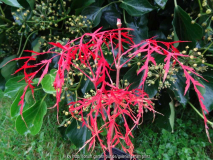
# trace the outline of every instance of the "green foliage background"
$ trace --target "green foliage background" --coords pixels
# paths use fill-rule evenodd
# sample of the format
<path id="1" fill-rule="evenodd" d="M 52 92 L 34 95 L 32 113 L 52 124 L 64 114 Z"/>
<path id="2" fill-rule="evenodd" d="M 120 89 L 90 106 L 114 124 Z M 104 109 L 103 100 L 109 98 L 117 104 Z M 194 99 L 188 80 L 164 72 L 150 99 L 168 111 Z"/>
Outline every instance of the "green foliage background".
<path id="1" fill-rule="evenodd" d="M 177 44 L 176 47 L 181 51 L 186 51 L 186 46 L 190 46 L 187 52 L 188 55 L 196 47 L 202 54 L 205 59 L 205 63 L 199 64 L 200 67 L 209 66 L 208 70 L 200 74 L 210 82 L 208 82 L 198 79 L 206 88 L 200 88 L 205 99 L 204 103 L 210 113 L 210 120 L 212 115 L 213 105 L 213 89 L 212 80 L 213 74 L 212 70 L 213 64 L 212 54 L 213 50 L 212 45 L 212 20 L 213 12 L 208 13 L 207 10 L 213 8 L 212 1 L 208 1 L 207 6 L 205 0 L 191 1 L 180 0 L 177 4 L 171 0 L 107 0 L 73 0 L 59 1 L 51 0 L 40 1 L 28 0 L 1 0 L 0 17 L 0 81 L 1 97 L 10 98 L 13 102 L 11 106 L 11 117 L 15 122 L 16 129 L 21 134 L 25 135 L 29 133 L 33 135 L 38 134 L 42 126 L 43 120 L 47 111 L 47 107 L 51 107 L 47 100 L 43 100 L 40 96 L 45 96 L 46 92 L 50 98 L 53 99 L 55 91 L 51 84 L 54 80 L 54 70 L 57 66 L 57 58 L 51 64 L 51 70 L 49 74 L 45 76 L 36 92 L 36 103 L 29 91 L 28 91 L 25 98 L 24 115 L 29 115 L 30 117 L 26 119 L 27 125 L 32 125 L 35 127 L 29 128 L 23 127 L 24 125 L 19 112 L 18 101 L 25 85 L 25 83 L 17 81 L 23 78 L 22 74 L 18 75 L 10 75 L 18 68 L 22 65 L 24 61 L 16 61 L 5 63 L 16 57 L 27 56 L 31 54 L 23 50 L 33 50 L 37 52 L 45 51 L 52 47 L 47 42 L 59 42 L 65 45 L 68 40 L 81 36 L 84 32 L 92 32 L 100 27 L 104 30 L 116 28 L 117 17 L 122 19 L 122 26 L 135 29 L 129 33 L 133 35 L 134 42 L 138 43 L 142 40 L 153 37 L 159 40 L 168 41 L 174 41 L 178 40 L 187 42 Z M 162 130 L 162 140 L 156 143 L 160 149 L 152 147 L 147 149 L 140 147 L 136 152 L 146 151 L 147 154 L 153 154 L 158 150 L 159 154 L 154 155 L 158 158 L 170 159 L 174 152 L 176 156 L 185 159 L 183 153 L 190 155 L 197 151 L 192 149 L 182 141 L 181 151 L 178 150 L 179 145 L 174 149 L 169 147 L 176 144 L 170 144 L 178 140 L 179 134 L 178 129 L 181 128 L 181 134 L 188 134 L 181 127 L 182 123 L 182 119 L 187 121 L 187 118 L 183 118 L 185 113 L 189 117 L 194 117 L 195 111 L 188 108 L 189 101 L 200 111 L 197 99 L 192 89 L 185 95 L 183 94 L 185 86 L 184 78 L 181 73 L 176 74 L 177 82 L 167 89 L 161 91 L 160 94 L 165 95 L 165 99 L 160 99 L 156 104 L 156 110 L 164 114 L 164 117 L 160 116 L 156 116 L 156 126 L 161 126 Z M 76 129 L 76 124 L 73 124 L 66 128 L 62 127 L 65 122 L 58 128 L 65 139 L 69 139 L 76 147 L 81 147 L 86 140 L 89 134 L 86 128 Z M 77 81 L 70 90 L 68 94 L 64 95 L 64 101 L 60 102 L 62 107 L 71 101 L 76 99 L 74 92 L 78 92 L 78 96 L 82 96 L 94 87 L 88 82 L 76 77 Z M 134 82 L 132 87 L 136 88 L 141 80 L 143 75 L 136 76 L 137 65 L 126 66 L 122 73 L 121 77 L 130 83 Z M 146 92 L 152 97 L 159 95 L 158 82 L 154 85 L 146 86 Z M 207 145 L 206 143 L 198 144 L 193 139 L 189 143 L 200 146 L 204 145 L 202 149 Z M 166 138 L 173 129 L 174 133 L 169 143 Z M 154 57 L 158 63 L 162 63 L 163 57 Z M 144 117 L 145 123 L 150 121 L 150 114 Z M 156 136 L 156 134 L 146 128 L 147 133 Z M 168 154 L 160 150 L 165 150 L 165 142 L 169 152 Z M 37 62 L 49 57 L 37 57 Z M 66 118 L 62 113 L 59 118 L 63 121 Z M 135 131 L 135 135 L 141 136 L 140 132 Z M 66 108 L 61 107 L 61 113 Z M 189 136 L 193 137 L 191 131 Z M 196 126 L 203 131 L 203 128 Z M 149 142 L 148 138 L 144 143 Z M 110 62 L 113 60 L 106 58 Z M 191 125 L 186 125 L 189 129 Z M 35 80 L 35 83 L 39 80 Z"/>

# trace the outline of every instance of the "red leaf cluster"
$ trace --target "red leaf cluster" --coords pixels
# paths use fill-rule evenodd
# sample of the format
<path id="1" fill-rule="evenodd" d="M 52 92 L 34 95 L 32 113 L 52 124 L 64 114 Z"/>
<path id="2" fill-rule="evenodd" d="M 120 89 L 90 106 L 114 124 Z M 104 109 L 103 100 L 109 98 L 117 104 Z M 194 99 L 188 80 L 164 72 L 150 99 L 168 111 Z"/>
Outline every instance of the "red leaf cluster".
<path id="1" fill-rule="evenodd" d="M 133 136 L 131 132 L 135 127 L 135 126 L 139 125 L 142 120 L 143 114 L 145 108 L 155 113 L 153 106 L 153 102 L 149 99 L 147 94 L 142 90 L 138 89 L 134 89 L 128 92 L 128 87 L 124 89 L 120 89 L 109 84 L 108 84 L 111 88 L 111 90 L 97 90 L 96 95 L 89 98 L 80 99 L 76 102 L 71 102 L 69 109 L 71 116 L 77 119 L 76 114 L 81 115 L 82 123 L 87 126 L 90 130 L 92 134 L 92 138 L 87 141 L 89 144 L 89 150 L 93 145 L 93 149 L 95 146 L 96 138 L 98 140 L 103 150 L 106 150 L 107 148 L 104 142 L 99 135 L 105 128 L 107 131 L 107 142 L 108 146 L 112 147 L 112 148 L 119 144 L 121 145 L 123 150 L 129 152 L 132 156 L 134 147 L 130 139 L 130 135 L 132 138 Z M 122 133 L 119 126 L 116 121 L 117 118 L 122 118 L 124 122 L 124 127 L 126 131 L 124 136 Z M 130 127 L 127 122 L 126 118 L 128 115 L 134 123 L 134 125 Z M 100 118 L 103 119 L 104 123 L 101 127 L 98 127 L 98 117 L 102 117 Z M 111 128 L 114 127 L 114 134 L 111 142 L 110 140 L 111 134 Z M 111 113 L 114 111 L 113 107 L 116 103 L 117 107 L 117 113 L 115 114 Z M 84 113 L 88 110 L 89 111 L 84 119 Z M 133 110 L 133 106 L 137 106 L 136 112 Z M 128 148 L 122 143 L 124 141 Z"/>
<path id="2" fill-rule="evenodd" d="M 157 41 L 153 38 L 145 40 L 138 44 L 134 44 L 131 37 L 127 32 L 132 29 L 126 28 L 116 29 L 108 31 L 99 32 L 101 28 L 92 33 L 87 33 L 80 37 L 69 42 L 64 46 L 59 43 L 50 42 L 54 47 L 47 52 L 43 53 L 32 52 L 36 54 L 28 57 L 17 58 L 13 60 L 27 59 L 23 66 L 14 73 L 24 70 L 24 78 L 27 84 L 25 88 L 19 104 L 21 105 L 21 116 L 23 111 L 24 97 L 29 86 L 33 93 L 34 86 L 32 84 L 35 77 L 39 71 L 43 70 L 39 80 L 39 84 L 46 74 L 47 74 L 49 65 L 54 57 L 59 57 L 58 67 L 54 83 L 54 87 L 56 90 L 56 103 L 54 107 L 57 107 L 57 111 L 59 111 L 59 105 L 64 84 L 64 80 L 68 75 L 72 67 L 74 67 L 86 76 L 94 85 L 96 94 L 92 97 L 80 99 L 76 102 L 71 102 L 70 104 L 69 110 L 72 116 L 77 119 L 77 115 L 80 115 L 84 126 L 85 125 L 91 130 L 92 136 L 85 144 L 89 144 L 89 148 L 94 148 L 97 139 L 98 140 L 103 150 L 107 149 L 105 141 L 101 139 L 100 134 L 104 128 L 108 131 L 107 136 L 107 146 L 114 147 L 118 144 L 122 145 L 123 150 L 129 152 L 132 156 L 134 147 L 130 139 L 132 136 L 132 129 L 139 125 L 142 120 L 144 111 L 145 108 L 155 113 L 152 102 L 143 90 L 144 84 L 147 78 L 150 62 L 155 65 L 157 64 L 153 55 L 155 53 L 165 56 L 164 63 L 165 73 L 163 79 L 166 79 L 170 67 L 175 67 L 175 65 L 179 65 L 183 69 L 186 79 L 186 84 L 185 93 L 188 91 L 191 83 L 193 84 L 196 94 L 197 93 L 202 110 L 208 112 L 202 101 L 203 97 L 197 87 L 198 86 L 204 87 L 200 83 L 193 78 L 189 71 L 193 74 L 202 78 L 190 67 L 183 64 L 179 61 L 179 57 L 187 57 L 188 55 L 181 54 L 172 44 L 181 42 L 165 42 Z M 140 53 L 146 53 L 143 57 L 144 63 L 138 71 L 138 73 L 143 72 L 143 77 L 139 87 L 140 88 L 129 91 L 129 88 L 121 89 L 113 85 L 113 81 L 109 72 L 112 68 L 107 61 L 104 56 L 103 46 L 106 46 L 113 54 L 114 61 L 113 65 L 121 68 Z M 32 65 L 28 65 L 29 61 L 36 61 L 35 56 L 49 53 L 53 53 L 57 54 L 48 60 L 44 60 L 39 63 Z M 121 40 L 122 45 L 127 44 L 131 47 L 127 50 L 121 48 L 122 52 L 123 52 L 119 58 L 114 52 L 119 47 L 119 38 L 118 31 L 121 31 Z M 123 135 L 118 124 L 117 124 L 116 119 L 121 117 L 124 120 L 125 135 Z M 98 127 L 97 123 L 99 115 L 103 120 L 105 124 L 100 127 Z M 118 64 L 117 60 L 119 60 L 124 56 L 129 58 L 126 62 Z M 126 119 L 128 117 L 134 122 L 134 126 L 129 126 Z M 207 120 L 203 111 L 204 120 L 207 134 L 208 135 Z M 27 73 L 28 68 L 38 68 L 35 72 Z M 62 50 L 59 54 L 53 50 L 57 47 Z M 85 66 L 85 70 L 80 67 L 77 63 Z M 137 106 L 137 111 L 133 110 L 133 106 Z M 91 65 L 91 61 L 94 62 L 95 68 Z M 85 112 L 88 108 L 88 112 L 85 119 Z M 109 82 L 105 81 L 109 78 Z M 110 132 L 114 129 L 114 133 Z M 127 53 L 132 52 L 131 55 Z M 110 137 L 113 135 L 112 140 Z"/>

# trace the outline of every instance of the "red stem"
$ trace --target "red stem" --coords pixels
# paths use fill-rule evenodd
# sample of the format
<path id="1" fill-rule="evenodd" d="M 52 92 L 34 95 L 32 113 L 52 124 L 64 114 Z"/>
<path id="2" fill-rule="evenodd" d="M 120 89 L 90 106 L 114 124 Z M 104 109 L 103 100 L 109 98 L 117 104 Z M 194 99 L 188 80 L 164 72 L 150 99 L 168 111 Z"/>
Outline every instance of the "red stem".
<path id="1" fill-rule="evenodd" d="M 118 39 L 119 37 L 119 45 L 118 58 L 118 62 L 116 67 L 117 71 L 116 78 L 116 87 L 119 88 L 120 74 L 120 64 L 121 50 L 121 44 L 122 46 L 121 41 L 121 30 L 118 31 L 118 37 L 119 35 Z"/>
<path id="2" fill-rule="evenodd" d="M 117 65 L 115 62 L 116 66 L 116 72 L 117 70 L 116 77 L 116 87 L 119 88 L 120 74 L 120 67 L 121 69 L 120 65 L 121 49 L 121 44 L 122 46 L 121 39 L 121 30 L 119 30 L 118 33 L 118 40 L 119 46 L 118 51 L 118 55 L 117 59 L 118 59 Z M 114 130 L 114 126 L 115 120 L 117 118 L 114 118 L 111 130 L 111 134 L 110 139 L 108 146 L 109 153 L 110 157 L 110 160 L 113 160 L 112 143 L 111 145 L 112 139 L 112 138 Z M 115 105 L 115 109 L 114 110 L 113 115 L 116 115 L 117 113 L 117 111 L 118 105 Z M 118 29 L 122 28 L 121 27 L 121 23 L 119 20 L 117 23 Z"/>

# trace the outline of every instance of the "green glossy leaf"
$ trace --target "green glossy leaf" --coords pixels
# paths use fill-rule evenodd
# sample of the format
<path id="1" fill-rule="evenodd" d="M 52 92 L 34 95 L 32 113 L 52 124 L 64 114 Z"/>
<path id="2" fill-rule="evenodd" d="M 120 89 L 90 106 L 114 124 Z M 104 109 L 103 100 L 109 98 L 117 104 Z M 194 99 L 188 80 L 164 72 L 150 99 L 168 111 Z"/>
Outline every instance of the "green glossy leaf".
<path id="1" fill-rule="evenodd" d="M 42 44 L 44 41 L 44 39 L 42 38 L 37 38 L 31 43 L 33 50 L 33 51 L 38 52 L 40 52 L 41 48 L 40 48 Z M 34 54 L 33 52 L 32 55 Z M 40 43 L 39 44 L 39 42 L 40 42 Z"/>
<path id="2" fill-rule="evenodd" d="M 159 53 L 154 53 L 153 56 L 157 64 L 164 63 L 164 58 L 165 60 L 166 56 L 158 54 Z"/>
<path id="3" fill-rule="evenodd" d="M 0 74 L 0 90 L 4 90 L 5 88 L 5 84 L 6 82 L 3 76 Z"/>
<path id="4" fill-rule="evenodd" d="M 23 93 L 24 92 L 20 90 L 17 94 L 17 95 L 13 102 L 11 106 L 10 115 L 11 113 L 11 118 L 13 119 L 20 115 L 19 112 L 20 114 L 20 106 L 18 104 L 20 100 L 20 98 Z"/>
<path id="5" fill-rule="evenodd" d="M 43 118 L 47 111 L 47 107 L 45 102 L 43 100 L 39 100 L 41 101 L 38 101 L 25 111 L 24 110 L 23 115 L 25 122 L 22 119 L 21 115 L 18 116 L 16 120 L 16 128 L 19 133 L 23 135 L 25 135 L 29 133 L 33 135 L 36 135 L 40 130 L 43 122 Z M 26 121 L 27 127 L 25 124 Z"/>
<path id="6" fill-rule="evenodd" d="M 173 100 L 172 99 L 170 103 L 169 103 L 171 114 L 170 112 L 169 120 L 172 131 L 172 134 L 174 132 L 174 128 L 175 114 L 175 108 Z"/>
<path id="7" fill-rule="evenodd" d="M 12 74 L 15 72 L 17 63 L 16 61 L 11 61 L 13 62 L 10 62 L 1 69 L 1 73 L 2 75 L 6 80 L 10 78 L 11 76 L 12 78 Z"/>
<path id="8" fill-rule="evenodd" d="M 101 18 L 101 22 L 105 21 L 105 25 L 104 23 L 103 27 L 108 28 L 117 28 L 117 18 L 121 18 L 120 14 L 114 6 L 111 5 L 109 6 L 104 9 L 103 10 L 102 16 Z"/>
<path id="9" fill-rule="evenodd" d="M 60 125 L 58 128 L 59 131 L 63 139 L 64 140 L 68 140 L 68 137 L 66 135 L 66 130 L 67 128 L 63 126 Z M 62 123 L 63 123 L 63 122 L 62 121 Z"/>
<path id="10" fill-rule="evenodd" d="M 32 91 L 30 90 L 28 91 L 27 91 L 25 95 L 25 99 L 26 103 L 31 104 L 31 105 L 35 103 L 35 100 L 33 98 Z"/>
<path id="11" fill-rule="evenodd" d="M 159 30 L 162 31 L 165 36 L 167 36 L 171 34 L 171 30 L 170 30 L 173 26 L 171 22 L 171 21 L 173 18 L 169 16 L 165 17 L 165 18 L 161 20 L 159 27 L 159 28 L 158 32 Z M 166 14 L 168 14 L 167 12 Z"/>
<path id="12" fill-rule="evenodd" d="M 29 4 L 31 9 L 33 10 L 34 8 L 35 0 L 26 0 Z"/>
<path id="13" fill-rule="evenodd" d="M 1 68 L 9 61 L 17 57 L 15 56 L 17 55 L 11 55 L 13 56 L 5 57 L 1 63 L 0 64 L 0 68 Z"/>
<path id="14" fill-rule="evenodd" d="M 6 96 L 10 98 L 14 98 L 16 94 L 19 90 L 21 88 L 23 88 L 27 85 L 25 81 L 24 80 L 20 81 L 22 78 L 23 80 L 23 76 L 19 76 L 12 78 L 7 81 L 5 85 L 5 89 L 4 94 L 5 92 L 4 96 Z"/>
<path id="15" fill-rule="evenodd" d="M 66 130 L 66 135 L 71 142 L 74 143 L 75 146 L 79 148 L 83 146 L 87 139 L 88 141 L 89 137 L 90 139 L 91 133 L 87 127 L 85 125 L 83 128 L 81 122 L 78 122 L 78 125 L 81 126 L 81 128 L 79 129 L 77 129 L 77 125 L 76 120 L 73 120 Z"/>
<path id="16" fill-rule="evenodd" d="M 93 27 L 96 27 L 100 22 L 101 17 L 102 13 L 102 8 L 100 7 L 94 6 L 90 6 L 86 8 L 82 11 L 82 15 L 87 16 L 87 18 L 93 22 Z"/>
<path id="17" fill-rule="evenodd" d="M 141 79 L 141 78 L 143 74 L 141 72 L 137 77 L 136 69 L 137 71 L 138 67 L 139 66 L 135 65 L 131 67 L 126 73 L 123 78 L 123 80 L 126 80 L 131 84 L 130 89 L 130 90 L 138 87 L 140 83 Z"/>
<path id="18" fill-rule="evenodd" d="M 71 10 L 74 9 L 75 9 L 75 14 L 78 15 L 80 14 L 82 10 L 95 2 L 95 0 L 90 0 L 84 1 L 86 0 L 79 0 L 81 1 L 77 0 L 73 0 L 71 6 Z"/>
<path id="19" fill-rule="evenodd" d="M 56 74 L 57 69 L 51 69 L 50 71 L 50 75 L 51 73 L 54 77 Z"/>
<path id="20" fill-rule="evenodd" d="M 105 1 L 106 0 L 95 0 L 95 3 L 92 5 L 96 6 L 101 7 Z"/>
<path id="21" fill-rule="evenodd" d="M 199 80 L 197 77 L 197 80 L 206 88 L 200 87 L 198 85 L 198 88 L 204 98 L 204 100 L 202 100 L 208 111 L 211 112 L 213 109 L 213 72 L 211 71 L 209 71 L 207 72 L 202 75 L 207 81 L 204 80 L 200 78 Z"/>
<path id="22" fill-rule="evenodd" d="M 156 8 L 150 4 L 148 0 L 124 0 L 120 2 L 123 2 L 120 5 L 120 7 L 124 9 L 132 16 L 140 16 L 150 12 Z"/>
<path id="23" fill-rule="evenodd" d="M 39 80 L 39 78 L 35 78 L 34 80 L 33 78 L 33 84 L 38 84 Z"/>
<path id="24" fill-rule="evenodd" d="M 155 115 L 156 117 L 154 122 L 157 127 L 167 129 L 165 130 L 172 131 L 171 123 L 169 118 L 171 117 L 169 116 L 173 115 L 173 113 L 171 114 L 171 110 L 170 106 L 171 100 L 170 95 L 166 92 L 164 92 L 158 100 L 157 104 L 156 102 L 155 110 L 163 114 L 164 115 L 158 114 Z"/>
<path id="25" fill-rule="evenodd" d="M 141 72 L 138 76 L 136 72 L 138 68 L 138 67 L 139 66 L 135 65 L 131 67 L 126 73 L 123 78 L 123 80 L 126 80 L 131 84 L 130 89 L 130 90 L 136 88 L 138 88 L 143 76 L 143 72 Z M 144 89 L 144 90 L 149 96 L 151 98 L 155 96 L 158 90 L 158 83 L 157 81 L 154 85 L 148 86 L 145 82 Z"/>
<path id="26" fill-rule="evenodd" d="M 176 40 L 177 38 L 182 41 L 191 41 L 187 43 L 180 43 L 179 45 L 181 49 L 184 49 L 186 45 L 190 46 L 191 48 L 195 47 L 196 41 L 200 40 L 202 37 L 202 29 L 197 23 L 193 24 L 191 22 L 192 20 L 188 14 L 179 6 L 175 7 L 175 9 L 173 23 L 173 27 L 175 32 L 175 36 Z"/>
<path id="27" fill-rule="evenodd" d="M 175 97 L 183 106 L 184 107 L 186 107 L 189 97 L 189 92 L 185 93 L 187 94 L 185 96 L 184 93 L 186 85 L 186 79 L 187 78 L 183 77 L 183 72 L 180 72 L 178 73 L 173 77 L 176 78 L 176 82 L 175 83 L 171 83 L 170 91 L 174 93 Z"/>
<path id="28" fill-rule="evenodd" d="M 56 93 L 56 91 L 54 87 L 53 88 L 53 83 L 55 79 L 56 73 L 53 71 L 57 71 L 54 69 L 52 69 L 50 73 L 50 74 L 45 75 L 41 82 L 41 84 L 43 88 L 43 90 L 47 93 L 51 94 Z"/>
<path id="29" fill-rule="evenodd" d="M 155 0 L 156 3 L 163 9 L 164 9 L 166 4 L 168 0 Z"/>
<path id="30" fill-rule="evenodd" d="M 17 0 L 1 0 L 1 1 L 10 6 L 19 8 L 23 8 L 18 2 Z"/>
<path id="31" fill-rule="evenodd" d="M 108 52 L 106 56 L 105 54 L 104 57 L 107 61 L 109 64 L 109 65 L 113 64 L 114 60 L 113 55 L 112 57 L 112 53 L 111 56 Z M 114 52 L 115 54 L 117 53 L 115 52 Z M 109 51 L 104 51 L 107 52 Z"/>
<path id="32" fill-rule="evenodd" d="M 165 35 L 162 31 L 158 30 L 154 31 L 150 31 L 149 33 L 149 37 L 156 37 L 157 40 L 161 40 L 162 41 L 167 39 Z"/>
<path id="33" fill-rule="evenodd" d="M 152 85 L 148 86 L 145 82 L 144 89 L 144 90 L 149 96 L 149 98 L 152 98 L 157 94 L 158 90 L 159 82 L 160 81 L 156 80 L 154 85 Z"/>
<path id="34" fill-rule="evenodd" d="M 134 29 L 134 31 L 130 31 L 130 34 L 133 35 L 133 39 L 136 44 L 140 43 L 143 40 L 148 38 L 148 26 L 147 28 L 148 21 L 146 16 L 144 15 L 143 17 L 142 15 L 138 21 L 134 21 L 130 23 L 127 24 L 127 27 Z"/>
<path id="35" fill-rule="evenodd" d="M 81 90 L 84 96 L 85 93 L 87 93 L 92 89 L 94 89 L 94 84 L 88 79 L 85 81 L 86 80 L 82 80 L 81 86 Z"/>
<path id="36" fill-rule="evenodd" d="M 175 29 L 174 31 L 174 41 L 178 41 L 179 40 Z M 176 49 L 179 45 L 179 43 L 174 43 L 174 47 L 176 47 Z"/>
<path id="37" fill-rule="evenodd" d="M 18 92 L 16 97 L 13 102 L 11 106 L 10 112 L 11 116 L 11 117 L 14 121 L 16 117 L 17 118 L 20 114 L 20 105 L 18 105 L 20 100 L 21 100 L 21 97 L 23 93 L 23 90 L 19 90 L 19 92 Z M 24 106 L 23 110 L 24 112 L 27 108 L 31 107 L 25 103 Z"/>
<path id="38" fill-rule="evenodd" d="M 41 50 L 41 46 L 44 42 L 44 39 L 40 37 L 38 38 L 37 38 L 31 43 L 33 50 L 33 51 L 38 52 L 42 51 Z M 35 53 L 30 53 L 33 55 L 35 55 Z M 33 57 L 36 58 L 37 58 L 37 56 Z"/>

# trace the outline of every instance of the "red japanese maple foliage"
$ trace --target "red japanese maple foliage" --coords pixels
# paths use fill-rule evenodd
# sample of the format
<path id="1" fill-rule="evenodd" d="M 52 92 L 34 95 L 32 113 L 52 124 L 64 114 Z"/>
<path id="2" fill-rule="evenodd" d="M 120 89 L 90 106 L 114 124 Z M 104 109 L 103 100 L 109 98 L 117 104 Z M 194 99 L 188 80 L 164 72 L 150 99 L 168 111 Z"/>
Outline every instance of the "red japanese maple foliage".
<path id="1" fill-rule="evenodd" d="M 134 44 L 132 36 L 127 33 L 133 29 L 127 28 L 121 28 L 121 24 L 118 19 L 118 29 L 100 32 L 101 28 L 92 33 L 86 33 L 80 37 L 69 41 L 66 45 L 50 42 L 54 47 L 43 53 L 28 51 L 26 52 L 33 52 L 34 55 L 26 57 L 17 58 L 13 60 L 27 59 L 22 67 L 15 72 L 16 73 L 23 70 L 25 76 L 24 79 L 28 85 L 24 89 L 19 105 L 21 105 L 20 114 L 22 115 L 25 94 L 27 89 L 29 88 L 33 91 L 34 87 L 32 83 L 33 78 L 35 78 L 39 71 L 43 70 L 38 83 L 39 84 L 43 78 L 48 72 L 48 67 L 54 57 L 59 57 L 58 66 L 54 83 L 54 87 L 56 90 L 56 102 L 55 106 L 59 112 L 59 103 L 61 100 L 61 95 L 63 88 L 65 79 L 73 67 L 86 76 L 94 85 L 96 94 L 94 96 L 86 98 L 80 98 L 75 102 L 71 102 L 69 105 L 69 111 L 72 117 L 78 119 L 76 115 L 81 116 L 82 124 L 89 128 L 93 136 L 87 141 L 83 147 L 88 143 L 89 147 L 94 149 L 97 139 L 103 150 L 109 150 L 110 155 L 112 155 L 112 148 L 119 144 L 121 145 L 123 150 L 133 156 L 134 147 L 131 141 L 130 137 L 133 137 L 132 131 L 137 125 L 142 124 L 144 109 L 147 109 L 155 114 L 156 112 L 154 109 L 152 101 L 144 91 L 144 86 L 149 70 L 150 63 L 157 65 L 152 53 L 156 53 L 165 56 L 164 63 L 165 73 L 163 79 L 167 77 L 168 72 L 170 68 L 179 65 L 185 73 L 186 81 L 185 94 L 189 89 L 191 83 L 192 83 L 197 94 L 203 113 L 205 126 L 207 135 L 210 141 L 208 132 L 207 119 L 204 113 L 205 110 L 208 114 L 208 111 L 202 101 L 203 97 L 197 87 L 202 85 L 191 76 L 193 74 L 202 78 L 201 76 L 194 71 L 194 69 L 181 63 L 179 60 L 180 57 L 188 57 L 188 55 L 183 55 L 172 45 L 175 43 L 180 43 L 180 41 L 174 42 L 164 42 L 158 41 L 153 38 L 141 41 L 139 44 Z M 137 73 L 144 72 L 141 83 L 137 89 L 129 90 L 129 86 L 125 88 L 119 88 L 120 74 L 120 69 L 133 58 L 140 53 L 147 53 L 143 58 L 145 61 Z M 33 65 L 29 65 L 29 61 L 36 61 L 36 56 L 55 53 L 56 55 L 49 59 L 40 62 Z M 107 47 L 113 54 L 114 63 L 110 65 L 104 56 L 103 46 Z M 125 130 L 125 134 L 122 133 L 120 127 L 115 120 L 123 116 Z M 110 75 L 110 71 L 116 70 L 117 73 L 115 86 Z M 104 128 L 107 130 L 107 140 L 103 140 L 100 135 Z M 98 128 L 97 123 L 99 114 L 105 124 Z M 126 117 L 129 117 L 134 123 L 134 125 L 130 127 L 127 122 Z M 29 73 L 26 70 L 30 68 L 38 68 L 35 72 Z M 87 69 L 83 69 L 75 63 L 76 61 L 82 65 Z M 124 44 L 128 44 L 130 48 L 126 50 L 123 47 Z M 128 60 L 122 63 L 121 59 L 126 56 Z M 59 53 L 54 51 L 55 48 L 60 48 L 61 52 Z M 137 106 L 137 112 L 135 113 L 132 108 L 133 106 Z M 91 62 L 94 62 L 95 67 L 91 66 Z M 85 111 L 88 110 L 88 111 L 85 119 Z M 115 50 L 119 50 L 116 55 Z M 112 69 L 114 65 L 115 69 Z"/>

